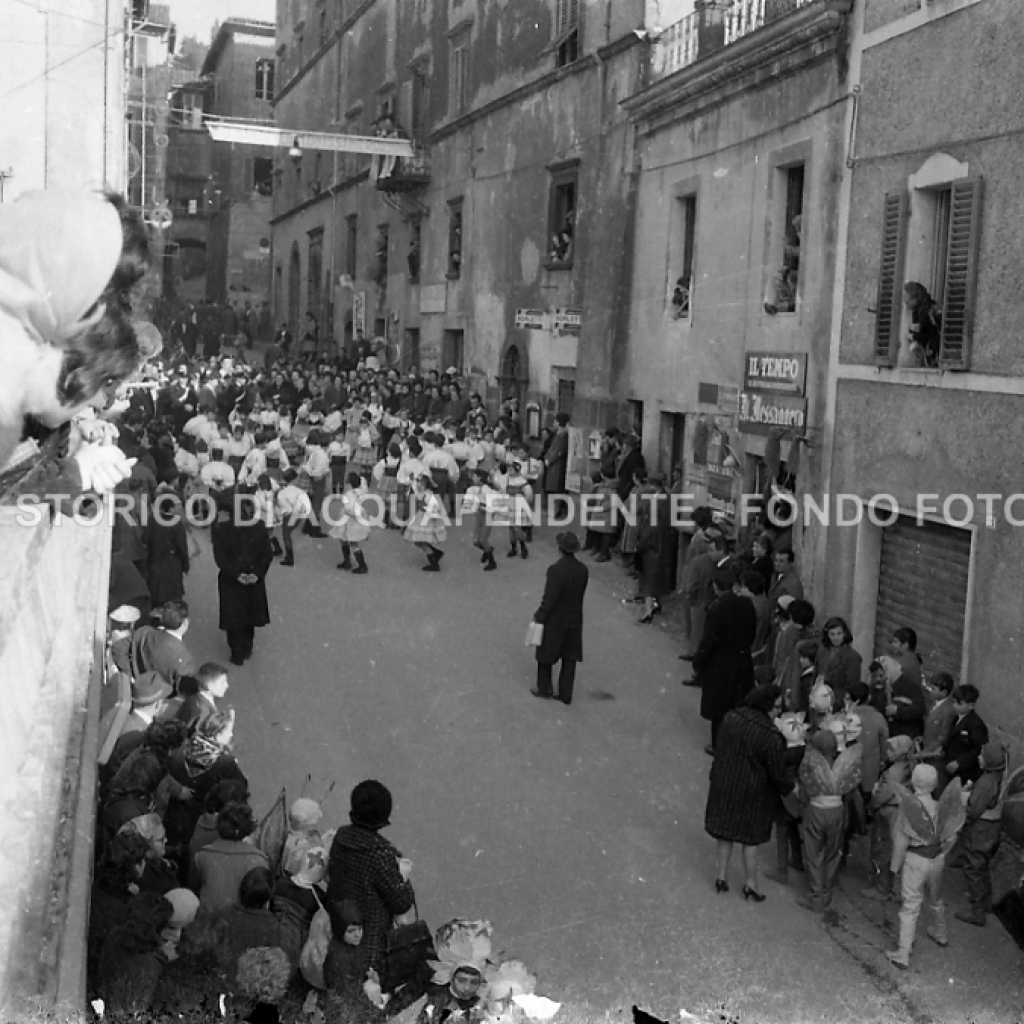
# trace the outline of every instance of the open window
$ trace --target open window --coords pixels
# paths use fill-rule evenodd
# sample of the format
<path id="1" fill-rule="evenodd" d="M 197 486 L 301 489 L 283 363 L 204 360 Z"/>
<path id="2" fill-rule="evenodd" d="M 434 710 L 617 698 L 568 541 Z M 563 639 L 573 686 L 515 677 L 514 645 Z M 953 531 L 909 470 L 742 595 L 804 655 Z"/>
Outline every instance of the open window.
<path id="1" fill-rule="evenodd" d="M 407 255 L 408 279 L 410 284 L 419 283 L 421 262 L 422 222 L 418 216 L 409 221 L 409 245 Z"/>
<path id="2" fill-rule="evenodd" d="M 909 189 L 886 195 L 884 206 L 875 335 L 875 360 L 881 365 L 968 370 L 975 308 L 975 291 L 981 221 L 982 178 L 969 176 L 969 167 L 944 154 L 935 154 L 908 181 Z"/>
<path id="3" fill-rule="evenodd" d="M 693 193 L 675 196 L 671 213 L 668 261 L 668 291 L 666 313 L 672 320 L 688 320 L 691 315 L 693 292 L 693 268 L 697 206 L 697 195 Z"/>
<path id="4" fill-rule="evenodd" d="M 772 275 L 765 303 L 765 311 L 771 315 L 796 313 L 798 303 L 802 243 L 804 232 L 805 180 L 805 164 L 801 162 L 776 169 L 777 183 L 781 191 L 781 203 L 776 207 L 780 215 L 773 224 L 769 256 Z"/>
<path id="5" fill-rule="evenodd" d="M 463 200 L 460 198 L 449 202 L 449 225 L 448 264 L 447 277 L 452 278 L 460 278 L 463 262 Z"/>
<path id="6" fill-rule="evenodd" d="M 574 63 L 580 56 L 580 0 L 554 0 L 556 5 L 555 20 L 555 39 L 556 67 L 562 67 Z"/>
<path id="7" fill-rule="evenodd" d="M 571 267 L 574 259 L 576 220 L 578 197 L 579 161 L 552 167 L 548 209 L 548 242 L 547 265 L 549 269 L 566 269 Z"/>
<path id="8" fill-rule="evenodd" d="M 267 157 L 254 157 L 253 162 L 253 170 L 252 191 L 258 195 L 268 197 L 273 194 L 274 176 L 274 165 L 273 158 Z"/>

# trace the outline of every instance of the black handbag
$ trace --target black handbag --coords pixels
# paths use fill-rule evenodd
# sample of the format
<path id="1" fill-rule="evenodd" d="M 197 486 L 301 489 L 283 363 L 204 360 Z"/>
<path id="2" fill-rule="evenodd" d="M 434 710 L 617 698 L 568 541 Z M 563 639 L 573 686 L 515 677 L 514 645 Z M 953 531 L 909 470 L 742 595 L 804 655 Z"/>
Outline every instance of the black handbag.
<path id="1" fill-rule="evenodd" d="M 412 923 L 395 927 L 387 933 L 386 957 L 381 986 L 383 992 L 392 993 L 405 986 L 424 987 L 433 974 L 426 961 L 437 958 L 430 929 L 425 921 L 417 920 Z"/>

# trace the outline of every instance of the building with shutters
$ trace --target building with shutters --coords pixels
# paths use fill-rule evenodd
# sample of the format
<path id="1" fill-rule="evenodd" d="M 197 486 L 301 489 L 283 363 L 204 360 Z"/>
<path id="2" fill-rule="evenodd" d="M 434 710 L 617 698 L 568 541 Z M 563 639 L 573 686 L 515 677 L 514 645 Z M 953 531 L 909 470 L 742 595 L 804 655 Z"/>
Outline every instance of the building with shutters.
<path id="1" fill-rule="evenodd" d="M 629 344 L 619 368 L 620 389 L 639 406 L 647 467 L 682 476 L 682 491 L 738 519 L 740 494 L 763 494 L 773 482 L 813 496 L 823 488 L 821 456 L 835 269 L 835 246 L 845 154 L 843 127 L 852 98 L 845 54 L 852 0 L 746 0 L 733 4 L 705 2 L 660 31 L 651 49 L 648 85 L 624 102 L 635 126 L 636 225 L 628 320 Z M 814 559 L 817 525 L 794 532 L 798 569 L 809 597 L 821 594 L 820 564 Z"/>
<path id="2" fill-rule="evenodd" d="M 629 167 L 628 120 L 619 102 L 636 89 L 643 67 L 644 0 L 597 5 L 567 0 L 518 0 L 513 4 L 440 0 L 316 4 L 310 0 L 281 0 L 278 5 L 278 57 L 281 73 L 274 113 L 278 127 L 373 135 L 388 116 L 414 144 L 417 156 L 389 168 L 367 156 L 308 151 L 296 159 L 278 151 L 273 233 L 275 317 L 298 327 L 311 310 L 341 346 L 350 346 L 357 332 L 383 339 L 392 360 L 407 369 L 459 367 L 492 405 L 511 395 L 537 407 L 536 427 L 561 407 L 581 413 L 579 390 L 611 403 L 626 327 L 619 318 L 628 293 Z"/>
<path id="3" fill-rule="evenodd" d="M 826 566 L 826 611 L 849 617 L 857 647 L 865 657 L 884 651 L 896 626 L 915 628 L 926 673 L 944 670 L 980 686 L 983 717 L 1016 734 L 1024 733 L 1024 710 L 1018 693 L 1024 612 L 1024 523 L 1024 499 L 1007 509 L 1004 498 L 1024 490 L 1019 439 L 1024 422 L 1024 309 L 1017 294 L 1020 265 L 1019 170 L 1024 149 L 1024 81 L 1018 56 L 1024 41 L 1024 24 L 1014 6 L 994 0 L 950 0 L 921 4 L 899 0 L 868 0 L 858 5 L 850 59 L 851 77 L 861 88 L 853 134 L 852 169 L 842 188 L 848 216 L 838 240 L 840 264 L 829 383 L 829 420 L 834 433 L 827 488 L 832 494 L 883 495 L 899 517 L 888 527 L 869 521 L 829 529 L 821 556 Z M 906 288 L 933 299 L 932 312 L 908 304 Z M 941 98 L 941 117 L 921 116 Z M 936 59 L 936 54 L 970 54 L 970 60 Z"/>

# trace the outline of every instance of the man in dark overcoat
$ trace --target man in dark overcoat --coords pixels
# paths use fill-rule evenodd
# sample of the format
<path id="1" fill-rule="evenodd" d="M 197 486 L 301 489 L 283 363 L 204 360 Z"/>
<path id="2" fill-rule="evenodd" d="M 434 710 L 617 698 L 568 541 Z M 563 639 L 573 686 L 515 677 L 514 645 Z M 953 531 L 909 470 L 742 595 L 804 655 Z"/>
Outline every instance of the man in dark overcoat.
<path id="1" fill-rule="evenodd" d="M 539 698 L 550 699 L 554 696 L 552 680 L 554 663 L 561 661 L 557 698 L 567 705 L 571 703 L 575 678 L 576 663 L 582 660 L 583 601 L 589 578 L 589 569 L 574 557 L 581 547 L 575 533 L 567 532 L 558 535 L 556 539 L 561 555 L 560 560 L 548 568 L 543 599 L 532 620 L 544 626 L 542 641 L 536 650 L 537 669 L 537 686 L 530 692 Z"/>
<path id="2" fill-rule="evenodd" d="M 550 496 L 564 495 L 566 491 L 566 481 L 569 445 L 568 427 L 570 416 L 563 412 L 555 415 L 556 428 L 550 445 L 544 457 L 544 493 Z"/>
<path id="3" fill-rule="evenodd" d="M 700 645 L 693 661 L 694 671 L 702 690 L 700 715 L 711 723 L 711 743 L 705 751 L 713 756 L 719 726 L 727 712 L 739 706 L 745 696 L 754 686 L 752 650 L 757 628 L 757 615 L 752 601 L 733 592 L 736 579 L 734 571 L 728 568 L 717 568 L 712 580 L 716 597 L 708 609 Z"/>
<path id="4" fill-rule="evenodd" d="M 255 505 L 249 497 L 236 501 L 236 508 L 223 510 L 211 531 L 214 559 L 219 569 L 218 586 L 220 607 L 219 627 L 226 632 L 233 664 L 240 665 L 252 654 L 255 629 L 269 624 L 270 620 L 265 578 L 274 557 L 268 531 L 264 523 L 255 519 Z"/>

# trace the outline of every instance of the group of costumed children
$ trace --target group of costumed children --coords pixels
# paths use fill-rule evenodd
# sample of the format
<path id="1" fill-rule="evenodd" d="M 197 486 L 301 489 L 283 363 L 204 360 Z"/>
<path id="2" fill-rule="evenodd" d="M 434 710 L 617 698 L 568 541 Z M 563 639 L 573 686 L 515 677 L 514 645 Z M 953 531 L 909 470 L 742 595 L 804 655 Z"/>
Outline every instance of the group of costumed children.
<path id="1" fill-rule="evenodd" d="M 205 490 L 217 505 L 230 505 L 235 492 L 253 494 L 260 517 L 271 532 L 273 550 L 285 567 L 294 565 L 293 530 L 301 523 L 304 534 L 323 538 L 322 522 L 328 524 L 328 536 L 340 542 L 342 559 L 336 567 L 362 575 L 369 571 L 363 547 L 374 525 L 404 530 L 404 539 L 420 548 L 428 559 L 423 571 L 439 572 L 449 519 L 461 513 L 475 516 L 474 544 L 481 549 L 485 572 L 498 568 L 489 536 L 492 525 L 509 527 L 509 555 L 527 558 L 530 539 L 530 512 L 544 466 L 525 445 L 498 442 L 489 427 L 415 426 L 407 420 L 393 420 L 396 426 L 383 431 L 368 410 L 355 406 L 324 419 L 317 411 L 301 405 L 293 425 L 285 412 L 258 405 L 246 418 L 232 412 L 227 429 L 202 413 L 186 422 L 177 461 L 188 494 Z"/>
<path id="2" fill-rule="evenodd" d="M 988 742 L 979 755 L 980 778 L 965 785 L 956 777 L 935 797 L 941 779 L 935 767 L 922 759 L 912 738 L 897 735 L 887 741 L 886 764 L 870 797 L 872 861 L 901 880 L 898 947 L 886 955 L 896 967 L 907 968 L 922 907 L 926 900 L 935 919 L 926 935 L 940 947 L 948 945 L 945 910 L 941 889 L 946 858 L 955 845 L 966 872 L 971 909 L 956 916 L 971 923 L 984 923 L 984 914 L 991 911 L 991 863 L 998 847 L 1003 800 L 1007 798 L 1006 753 L 997 741 Z M 810 895 L 796 902 L 817 913 L 830 908 L 833 887 L 850 833 L 851 813 L 862 778 L 861 718 L 848 705 L 836 712 L 831 689 L 820 680 L 810 692 L 809 713 L 786 713 L 775 723 L 787 739 L 787 765 L 799 784 L 789 797 L 779 827 L 780 857 L 787 857 L 794 823 L 799 821 L 799 842 Z"/>

